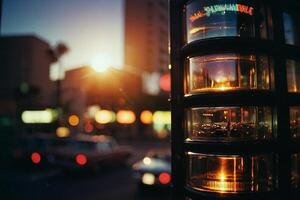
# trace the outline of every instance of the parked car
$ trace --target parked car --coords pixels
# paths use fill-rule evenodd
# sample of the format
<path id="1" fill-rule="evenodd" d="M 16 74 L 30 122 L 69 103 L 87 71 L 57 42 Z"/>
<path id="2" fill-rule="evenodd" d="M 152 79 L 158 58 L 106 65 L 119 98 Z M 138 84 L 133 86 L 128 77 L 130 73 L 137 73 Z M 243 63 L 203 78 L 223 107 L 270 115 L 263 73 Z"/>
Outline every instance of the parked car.
<path id="1" fill-rule="evenodd" d="M 165 188 L 170 186 L 171 182 L 171 158 L 170 151 L 162 150 L 153 150 L 149 152 L 148 152 L 145 157 L 141 160 L 132 165 L 134 179 L 135 178 L 136 179 L 140 188 L 152 186 L 159 187 L 163 187 Z"/>
<path id="2" fill-rule="evenodd" d="M 77 137 L 67 140 L 65 146 L 53 149 L 49 157 L 49 162 L 66 170 L 74 170 L 87 169 L 96 170 L 100 168 L 108 166 L 126 164 L 127 160 L 131 155 L 131 149 L 126 146 L 122 146 L 118 145 L 114 138 L 107 136 L 102 135 L 98 136 L 92 136 L 78 135 Z"/>
<path id="3" fill-rule="evenodd" d="M 51 149 L 53 149 L 59 145 L 60 143 L 57 138 L 48 134 L 34 134 L 36 135 L 27 136 L 23 136 L 16 138 L 13 149 L 13 156 L 15 161 L 30 164 L 38 165 L 42 165 L 49 164 L 48 162 L 48 158 L 47 158 Z"/>

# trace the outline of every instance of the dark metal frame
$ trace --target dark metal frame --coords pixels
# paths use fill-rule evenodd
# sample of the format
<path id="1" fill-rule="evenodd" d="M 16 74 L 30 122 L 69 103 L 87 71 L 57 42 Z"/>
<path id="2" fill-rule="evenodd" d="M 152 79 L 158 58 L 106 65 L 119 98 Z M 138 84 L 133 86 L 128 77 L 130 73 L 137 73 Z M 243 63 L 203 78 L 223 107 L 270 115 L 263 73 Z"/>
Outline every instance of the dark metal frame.
<path id="1" fill-rule="evenodd" d="M 233 37 L 215 38 L 200 40 L 185 44 L 185 17 L 184 12 L 185 6 L 188 0 L 170 0 L 171 62 L 171 99 L 172 121 L 172 178 L 173 182 L 172 193 L 172 199 L 184 199 L 189 196 L 192 199 L 283 199 L 290 199 L 294 196 L 300 197 L 299 192 L 292 191 L 291 186 L 291 153 L 300 152 L 300 140 L 294 140 L 290 139 L 289 106 L 300 106 L 300 94 L 290 94 L 287 90 L 286 59 L 291 58 L 296 60 L 300 60 L 300 46 L 294 46 L 285 44 L 282 12 L 287 11 L 300 10 L 300 2 L 297 0 L 256 0 L 256 2 L 262 1 L 269 6 L 272 12 L 273 22 L 273 39 L 268 40 L 264 40 L 257 38 L 241 38 Z M 265 153 L 273 153 L 278 155 L 278 188 L 274 191 L 249 194 L 223 195 L 215 193 L 196 191 L 190 188 L 186 187 L 186 173 L 187 165 L 186 152 L 190 151 L 202 153 L 229 154 L 236 154 L 247 155 Z M 258 91 L 235 91 L 219 93 L 211 93 L 199 94 L 184 96 L 185 84 L 184 70 L 186 59 L 189 56 L 208 54 L 221 52 L 256 53 L 262 53 L 274 57 L 274 69 L 275 89 L 266 92 Z M 226 143 L 192 142 L 185 142 L 184 117 L 184 110 L 193 106 L 219 106 L 241 105 L 245 106 L 266 105 L 276 108 L 277 114 L 277 139 L 270 141 L 242 142 Z"/>

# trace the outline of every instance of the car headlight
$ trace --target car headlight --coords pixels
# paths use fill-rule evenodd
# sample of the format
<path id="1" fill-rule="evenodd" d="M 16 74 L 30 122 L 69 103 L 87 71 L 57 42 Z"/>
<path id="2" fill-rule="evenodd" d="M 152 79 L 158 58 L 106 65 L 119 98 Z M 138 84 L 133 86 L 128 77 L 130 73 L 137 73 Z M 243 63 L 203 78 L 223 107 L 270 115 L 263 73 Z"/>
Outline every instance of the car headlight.
<path id="1" fill-rule="evenodd" d="M 142 179 L 142 183 L 146 185 L 153 185 L 155 182 L 155 175 L 154 175 L 150 173 L 145 173 L 144 175 L 143 173 Z"/>

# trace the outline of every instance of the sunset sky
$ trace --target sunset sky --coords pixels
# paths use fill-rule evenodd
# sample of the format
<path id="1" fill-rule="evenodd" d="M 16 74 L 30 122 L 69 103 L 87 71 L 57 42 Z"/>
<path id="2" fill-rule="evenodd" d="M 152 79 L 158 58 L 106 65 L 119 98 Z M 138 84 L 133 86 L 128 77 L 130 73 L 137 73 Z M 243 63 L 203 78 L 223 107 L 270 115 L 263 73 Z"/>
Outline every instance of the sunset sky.
<path id="1" fill-rule="evenodd" d="M 2 35 L 8 35 L 33 34 L 47 41 L 53 46 L 61 41 L 67 44 L 70 49 L 69 53 L 65 55 L 62 61 L 64 68 L 68 69 L 90 64 L 95 57 L 109 57 L 111 61 L 111 65 L 118 66 L 123 66 L 124 53 L 123 51 L 124 41 L 123 20 L 124 22 L 123 11 L 123 0 L 117 0 L 53 0 L 49 1 L 41 0 L 4 0 L 3 4 Z M 54 66 L 51 74 L 52 78 L 56 76 L 56 71 Z"/>

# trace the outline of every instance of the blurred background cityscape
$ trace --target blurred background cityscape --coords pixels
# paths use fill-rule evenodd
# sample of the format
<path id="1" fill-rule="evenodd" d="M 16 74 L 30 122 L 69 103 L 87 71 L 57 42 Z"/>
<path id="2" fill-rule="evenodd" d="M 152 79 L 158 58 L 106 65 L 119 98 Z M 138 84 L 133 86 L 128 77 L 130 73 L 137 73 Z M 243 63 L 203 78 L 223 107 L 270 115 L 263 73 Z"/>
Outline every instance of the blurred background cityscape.
<path id="1" fill-rule="evenodd" d="M 0 128 L 0 199 L 154 199 L 168 199 L 170 182 L 170 141 L 171 117 L 168 98 L 170 94 L 169 27 L 168 0 L 116 0 L 112 1 L 98 0 L 55 0 L 51 1 L 33 0 L 0 0 L 0 7 Z"/>

